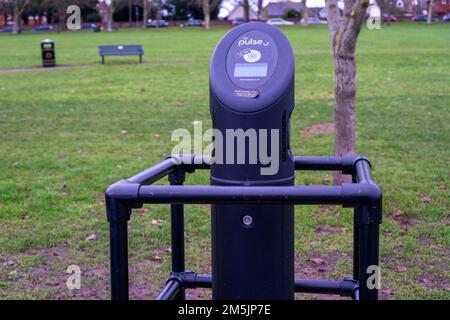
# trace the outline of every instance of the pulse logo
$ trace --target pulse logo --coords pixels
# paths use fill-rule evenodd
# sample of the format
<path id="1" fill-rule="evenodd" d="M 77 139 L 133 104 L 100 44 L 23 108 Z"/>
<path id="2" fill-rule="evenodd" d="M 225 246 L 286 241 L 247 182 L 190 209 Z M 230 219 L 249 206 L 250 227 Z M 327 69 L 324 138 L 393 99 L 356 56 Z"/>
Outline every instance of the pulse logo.
<path id="1" fill-rule="evenodd" d="M 256 45 L 269 46 L 269 42 L 268 41 L 253 39 L 254 38 L 243 37 L 243 38 L 239 40 L 238 44 L 238 48 L 239 47 L 243 45 Z"/>

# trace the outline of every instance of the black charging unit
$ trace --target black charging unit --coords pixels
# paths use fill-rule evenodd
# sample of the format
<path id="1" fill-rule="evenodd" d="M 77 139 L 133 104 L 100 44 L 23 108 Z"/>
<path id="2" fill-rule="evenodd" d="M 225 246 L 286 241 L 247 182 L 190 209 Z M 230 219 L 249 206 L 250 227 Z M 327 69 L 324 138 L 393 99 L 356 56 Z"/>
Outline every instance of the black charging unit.
<path id="1" fill-rule="evenodd" d="M 381 191 L 371 178 L 369 161 L 364 157 L 295 157 L 291 152 L 289 134 L 289 120 L 294 107 L 294 58 L 291 46 L 282 32 L 277 28 L 262 22 L 251 22 L 234 28 L 221 39 L 213 54 L 210 70 L 210 108 L 213 127 L 223 138 L 220 147 L 216 139 L 213 159 L 191 155 L 174 155 L 129 179 L 120 181 L 110 186 L 106 192 L 107 214 L 110 226 L 111 270 L 112 299 L 128 299 L 128 261 L 127 224 L 133 208 L 139 208 L 146 203 L 165 203 L 171 205 L 172 273 L 158 299 L 185 299 L 185 289 L 198 287 L 211 288 L 213 299 L 293 299 L 296 292 L 337 294 L 359 300 L 373 300 L 378 298 L 378 269 L 379 225 L 381 221 Z M 312 205 L 337 205 L 354 208 L 353 253 L 353 277 L 341 280 L 320 280 L 294 279 L 294 205 Z M 212 204 L 212 275 L 198 274 L 185 268 L 184 239 L 184 204 Z M 352 176 L 353 183 L 336 186 L 294 186 L 295 170 L 337 170 Z M 211 170 L 211 186 L 183 186 L 186 173 L 207 169 Z M 150 185 L 165 176 L 169 177 L 170 186 L 156 186 Z M 261 155 L 270 156 L 270 164 Z"/>
<path id="2" fill-rule="evenodd" d="M 223 137 L 222 146 L 214 146 L 223 150 L 218 163 L 211 164 L 211 181 L 213 185 L 226 186 L 293 186 L 295 176 L 294 159 L 289 147 L 289 119 L 294 107 L 294 57 L 290 44 L 282 32 L 277 28 L 265 23 L 250 23 L 234 29 L 221 39 L 212 56 L 210 68 L 210 105 L 213 128 L 219 131 Z M 214 299 L 294 299 L 294 208 L 293 204 L 249 205 L 213 204 L 212 209 L 212 286 Z M 261 154 L 276 159 L 273 170 L 262 162 Z M 227 135 L 227 130 L 236 133 Z"/>

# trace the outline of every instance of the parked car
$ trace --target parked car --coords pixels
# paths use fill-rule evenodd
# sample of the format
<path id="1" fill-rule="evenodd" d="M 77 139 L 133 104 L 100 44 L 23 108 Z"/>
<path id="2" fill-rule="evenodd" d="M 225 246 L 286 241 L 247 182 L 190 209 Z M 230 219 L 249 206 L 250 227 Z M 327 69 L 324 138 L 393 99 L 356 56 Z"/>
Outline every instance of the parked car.
<path id="1" fill-rule="evenodd" d="M 33 31 L 38 32 L 53 31 L 53 27 L 49 25 L 39 25 L 41 26 L 37 26 L 33 28 Z"/>
<path id="2" fill-rule="evenodd" d="M 267 19 L 267 23 L 273 25 L 294 25 L 294 23 L 290 21 L 287 21 L 281 18 L 273 18 L 268 20 Z"/>
<path id="3" fill-rule="evenodd" d="M 414 16 L 410 19 L 413 21 L 420 22 L 427 22 L 428 20 L 428 16 L 426 15 L 421 15 L 419 16 Z M 432 20 L 433 21 L 437 21 L 437 19 L 433 17 Z"/>
<path id="4" fill-rule="evenodd" d="M 232 25 L 236 25 L 234 26 L 240 25 L 246 22 L 244 18 L 237 18 L 231 21 Z"/>
<path id="5" fill-rule="evenodd" d="M 167 27 L 169 23 L 164 20 L 148 20 L 147 27 L 150 28 L 163 27 Z"/>
<path id="6" fill-rule="evenodd" d="M 11 33 L 13 31 L 13 27 L 11 26 L 5 26 L 7 27 L 0 28 L 0 32 L 5 33 Z"/>
<path id="7" fill-rule="evenodd" d="M 396 18 L 394 15 L 388 14 L 383 14 L 383 22 L 398 22 L 397 16 Z"/>
<path id="8" fill-rule="evenodd" d="M 81 30 L 93 30 L 95 32 L 101 31 L 101 29 L 98 25 L 94 24 L 89 24 L 85 25 L 82 25 L 80 29 Z"/>
<path id="9" fill-rule="evenodd" d="M 199 19 L 190 19 L 182 26 L 197 26 L 202 27 L 204 24 L 203 20 Z"/>
<path id="10" fill-rule="evenodd" d="M 446 22 L 450 22 L 450 13 L 445 15 L 444 15 L 442 19 L 442 21 Z"/>
<path id="11" fill-rule="evenodd" d="M 314 17 L 308 17 L 307 20 L 307 24 L 327 24 L 327 22 L 328 21 L 324 20 Z M 304 24 L 304 19 L 301 19 L 300 23 L 303 24 Z"/>

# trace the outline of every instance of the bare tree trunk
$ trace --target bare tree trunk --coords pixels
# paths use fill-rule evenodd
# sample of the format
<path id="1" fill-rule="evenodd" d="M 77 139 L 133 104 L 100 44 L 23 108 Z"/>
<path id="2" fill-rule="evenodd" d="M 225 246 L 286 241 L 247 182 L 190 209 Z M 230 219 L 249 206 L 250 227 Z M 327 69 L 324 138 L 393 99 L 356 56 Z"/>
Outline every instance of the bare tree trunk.
<path id="1" fill-rule="evenodd" d="M 302 22 L 304 26 L 307 26 L 308 24 L 308 13 L 306 5 L 306 0 L 302 0 L 301 2 L 302 18 Z"/>
<path id="2" fill-rule="evenodd" d="M 261 20 L 261 16 L 263 7 L 263 0 L 258 0 L 257 3 L 257 11 L 258 9 L 257 15 L 257 19 L 260 20 Z"/>
<path id="3" fill-rule="evenodd" d="M 157 23 L 156 27 L 158 30 L 160 26 L 161 14 L 159 8 L 160 7 L 155 8 L 157 9 L 156 12 L 156 17 Z"/>
<path id="4" fill-rule="evenodd" d="M 107 6 L 107 12 L 106 17 L 107 19 L 106 24 L 106 28 L 108 32 L 112 32 L 113 30 L 113 16 L 114 10 L 112 4 Z"/>
<path id="5" fill-rule="evenodd" d="M 339 53 L 335 58 L 335 129 L 334 152 L 335 156 L 350 156 L 355 155 L 356 129 L 355 116 L 356 78 L 356 68 L 354 56 L 354 52 L 350 51 Z M 335 184 L 340 184 L 344 182 L 351 182 L 350 179 L 344 179 L 347 177 L 339 173 L 334 176 Z"/>
<path id="6" fill-rule="evenodd" d="M 209 30 L 210 28 L 210 5 L 209 0 L 202 0 L 202 6 L 204 18 L 204 28 L 205 30 Z"/>
<path id="7" fill-rule="evenodd" d="M 57 32 L 58 34 L 62 32 L 63 28 L 63 24 L 65 15 L 58 10 L 58 19 Z"/>
<path id="8" fill-rule="evenodd" d="M 204 28 L 205 30 L 209 30 L 210 29 L 211 17 L 211 12 L 214 11 L 218 4 L 220 0 L 202 0 L 202 6 L 204 18 Z"/>
<path id="9" fill-rule="evenodd" d="M 128 21 L 129 27 L 131 27 L 132 19 L 132 5 L 131 0 L 128 0 Z"/>
<path id="10" fill-rule="evenodd" d="M 433 8 L 434 4 L 434 0 L 429 0 L 428 11 L 428 17 L 427 22 L 430 26 L 432 24 Z"/>
<path id="11" fill-rule="evenodd" d="M 18 34 L 20 31 L 20 15 L 21 13 L 19 8 L 19 4 L 15 1 L 13 3 L 13 25 L 12 34 Z"/>
<path id="12" fill-rule="evenodd" d="M 250 20 L 250 9 L 249 0 L 243 0 L 242 7 L 243 5 L 244 13 L 244 18 L 245 22 L 249 22 Z"/>
<path id="13" fill-rule="evenodd" d="M 148 17 L 148 0 L 143 0 L 143 23 L 142 27 L 145 28 L 147 27 Z"/>
<path id="14" fill-rule="evenodd" d="M 337 6 L 337 0 L 326 0 L 328 25 L 335 63 L 335 131 L 334 152 L 335 156 L 346 156 L 355 155 L 356 128 L 355 117 L 356 75 L 355 53 L 356 49 L 356 44 L 369 2 L 368 0 L 344 0 L 345 4 L 343 14 Z M 341 184 L 347 182 L 351 182 L 351 176 L 343 175 L 339 172 L 335 172 L 334 177 L 334 184 Z"/>

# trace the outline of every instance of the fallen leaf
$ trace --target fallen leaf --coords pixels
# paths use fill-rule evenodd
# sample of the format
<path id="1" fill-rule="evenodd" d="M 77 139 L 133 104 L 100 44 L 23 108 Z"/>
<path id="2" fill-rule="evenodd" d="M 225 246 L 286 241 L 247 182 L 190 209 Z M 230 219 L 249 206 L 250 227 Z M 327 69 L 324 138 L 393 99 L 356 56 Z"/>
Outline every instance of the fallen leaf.
<path id="1" fill-rule="evenodd" d="M 140 208 L 136 210 L 136 213 L 141 216 L 144 216 L 150 212 L 151 211 L 147 208 Z"/>
<path id="2" fill-rule="evenodd" d="M 395 269 L 396 272 L 402 273 L 408 270 L 407 269 L 405 266 L 397 266 Z"/>
<path id="3" fill-rule="evenodd" d="M 9 271 L 8 275 L 17 275 L 17 271 L 15 270 L 10 272 Z"/>
<path id="4" fill-rule="evenodd" d="M 30 216 L 23 212 L 20 214 L 20 218 L 23 220 L 29 220 Z"/>
<path id="5" fill-rule="evenodd" d="M 99 204 L 101 206 L 105 206 L 106 205 L 105 201 L 99 201 L 98 205 Z"/>
<path id="6" fill-rule="evenodd" d="M 437 188 L 440 190 L 446 190 L 449 188 L 445 185 L 441 185 Z"/>
<path id="7" fill-rule="evenodd" d="M 317 233 L 323 235 L 335 234 L 336 233 L 345 232 L 346 230 L 346 228 L 337 227 L 325 226 L 320 226 L 315 229 L 316 234 Z"/>
<path id="8" fill-rule="evenodd" d="M 431 197 L 427 195 L 421 195 L 420 200 L 424 203 L 429 203 L 431 201 Z"/>
<path id="9" fill-rule="evenodd" d="M 320 258 L 311 258 L 310 260 L 315 263 L 315 264 L 320 265 L 324 263 L 324 260 Z"/>
<path id="10" fill-rule="evenodd" d="M 86 238 L 85 237 L 85 241 L 93 241 L 97 239 L 96 237 L 96 233 L 94 233 L 90 235 Z"/>
<path id="11" fill-rule="evenodd" d="M 171 253 L 172 251 L 170 247 L 166 247 L 164 251 L 167 253 Z"/>
<path id="12" fill-rule="evenodd" d="M 69 196 L 70 194 L 71 193 L 67 191 L 63 191 L 61 194 L 64 196 Z"/>
<path id="13" fill-rule="evenodd" d="M 160 262 L 162 260 L 161 257 L 157 256 L 154 256 L 154 258 L 153 256 L 151 260 L 156 262 Z"/>
<path id="14" fill-rule="evenodd" d="M 127 130 L 121 130 L 121 135 L 125 135 L 129 132 Z"/>
<path id="15" fill-rule="evenodd" d="M 400 210 L 398 210 L 394 212 L 393 211 L 392 216 L 395 218 L 397 218 L 402 216 L 402 211 Z"/>
<path id="16" fill-rule="evenodd" d="M 324 185 L 326 185 L 331 184 L 329 183 L 333 180 L 332 179 L 330 176 L 326 176 L 322 179 L 324 180 L 322 181 Z"/>
<path id="17" fill-rule="evenodd" d="M 382 293 L 388 295 L 393 295 L 394 292 L 393 289 L 389 288 L 382 290 Z"/>
<path id="18" fill-rule="evenodd" d="M 152 220 L 151 223 L 153 225 L 160 225 L 164 222 L 161 220 Z"/>
<path id="19" fill-rule="evenodd" d="M 16 261 L 15 261 L 11 259 L 3 263 L 4 266 L 11 266 L 16 264 Z"/>

